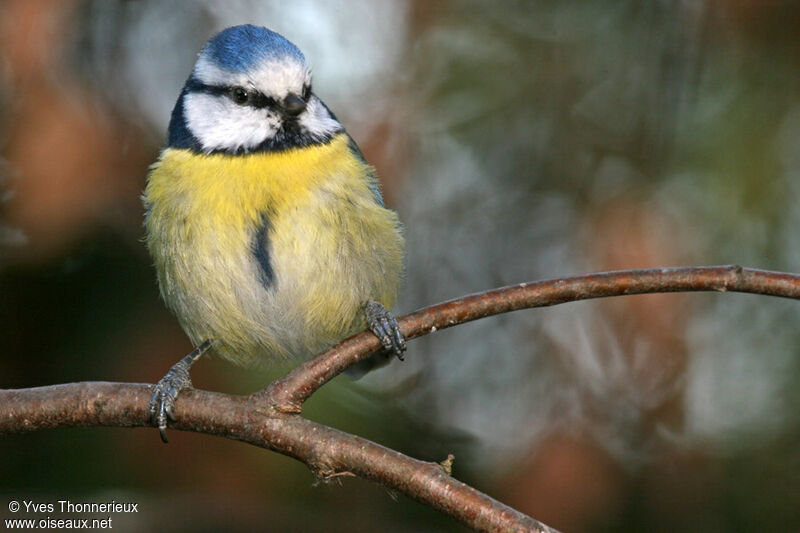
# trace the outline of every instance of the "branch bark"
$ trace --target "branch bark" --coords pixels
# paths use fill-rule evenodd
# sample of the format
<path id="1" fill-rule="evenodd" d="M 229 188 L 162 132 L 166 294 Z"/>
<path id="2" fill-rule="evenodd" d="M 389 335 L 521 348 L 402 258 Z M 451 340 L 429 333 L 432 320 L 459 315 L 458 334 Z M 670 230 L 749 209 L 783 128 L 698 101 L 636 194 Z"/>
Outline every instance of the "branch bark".
<path id="1" fill-rule="evenodd" d="M 316 476 L 326 480 L 343 475 L 354 475 L 373 481 L 446 513 L 478 531 L 530 531 L 544 533 L 556 533 L 553 529 L 501 503 L 448 475 L 440 464 L 420 461 L 362 438 L 311 421 L 297 415 L 278 413 L 256 395 L 236 396 L 191 389 L 181 393 L 176 402 L 176 422 L 170 424 L 171 428 L 232 438 L 281 453 L 304 462 Z M 83 382 L 26 389 L 0 390 L 0 433 L 19 433 L 51 428 L 100 426 L 129 427 L 151 426 L 149 419 L 149 404 L 153 385 L 99 382 Z"/>
<path id="2" fill-rule="evenodd" d="M 360 333 L 304 363 L 263 390 L 247 397 L 192 390 L 182 393 L 176 403 L 176 429 L 206 433 L 241 440 L 303 461 L 314 474 L 324 479 L 349 474 L 372 480 L 449 514 L 474 529 L 482 531 L 521 531 L 552 532 L 551 528 L 452 478 L 439 464 L 420 461 L 361 438 L 299 417 L 303 402 L 326 382 L 381 347 L 378 340 L 370 333 Z M 399 321 L 404 335 L 409 339 L 483 317 L 516 310 L 594 298 L 634 294 L 695 291 L 742 292 L 800 299 L 800 275 L 748 269 L 737 266 L 718 266 L 619 271 L 541 281 L 500 288 L 431 306 L 406 316 Z M 152 385 L 88 382 L 15 390 L 0 390 L 0 433 L 30 432 L 48 428 L 74 426 L 150 426 L 148 408 Z"/>
<path id="3" fill-rule="evenodd" d="M 399 319 L 400 329 L 407 340 L 459 324 L 494 315 L 529 308 L 544 307 L 575 301 L 605 297 L 652 293 L 712 291 L 721 292 L 740 292 L 799 299 L 800 295 L 800 275 L 745 268 L 735 265 L 722 266 L 661 268 L 607 272 L 517 284 L 471 295 L 427 307 Z M 349 338 L 325 352 L 305 362 L 266 388 L 263 394 L 271 399 L 275 408 L 286 413 L 300 412 L 302 404 L 320 387 L 347 368 L 380 348 L 377 338 L 367 332 Z"/>

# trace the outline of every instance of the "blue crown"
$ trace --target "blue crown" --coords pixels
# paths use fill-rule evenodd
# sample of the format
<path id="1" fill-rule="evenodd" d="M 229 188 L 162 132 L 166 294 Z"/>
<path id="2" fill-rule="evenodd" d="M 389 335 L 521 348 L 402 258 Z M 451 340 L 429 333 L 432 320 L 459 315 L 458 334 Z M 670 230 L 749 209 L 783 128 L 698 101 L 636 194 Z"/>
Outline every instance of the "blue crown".
<path id="1" fill-rule="evenodd" d="M 202 50 L 200 55 L 207 55 L 225 69 L 236 72 L 247 72 L 259 62 L 265 59 L 281 60 L 289 57 L 305 64 L 305 59 L 302 53 L 295 45 L 281 35 L 266 28 L 247 24 L 231 27 L 222 31 L 212 38 Z"/>

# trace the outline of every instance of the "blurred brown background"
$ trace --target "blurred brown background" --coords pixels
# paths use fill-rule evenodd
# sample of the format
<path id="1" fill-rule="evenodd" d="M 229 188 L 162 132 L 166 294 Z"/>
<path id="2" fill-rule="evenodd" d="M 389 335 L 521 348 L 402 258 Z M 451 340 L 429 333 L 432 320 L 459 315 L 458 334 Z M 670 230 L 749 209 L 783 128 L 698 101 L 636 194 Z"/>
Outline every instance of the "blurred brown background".
<path id="1" fill-rule="evenodd" d="M 798 272 L 800 265 L 800 3 L 788 0 L 549 2 L 302 0 L 282 2 L 3 0 L 0 10 L 0 388 L 15 388 L 85 380 L 153 382 L 192 347 L 161 302 L 142 239 L 140 191 L 164 138 L 169 112 L 202 44 L 216 31 L 238 22 L 266 25 L 298 44 L 315 70 L 315 90 L 347 126 L 381 176 L 387 203 L 401 212 L 408 240 L 407 277 L 398 313 L 504 284 L 607 269 L 726 263 Z M 800 531 L 800 327 L 798 303 L 755 296 L 692 294 L 631 297 L 514 313 L 462 326 L 410 343 L 408 358 L 355 383 L 340 377 L 310 401 L 307 416 L 426 460 L 456 456 L 453 475 L 565 532 L 694 531 Z M 139 501 L 139 514 L 115 516 L 114 529 L 125 531 L 462 531 L 440 514 L 358 479 L 318 485 L 302 464 L 231 441 L 173 431 L 165 447 L 154 430 L 76 429 L 0 437 L 0 518 L 10 500 Z M 206 359 L 192 372 L 200 388 L 244 394 L 258 389 L 274 377 Z"/>

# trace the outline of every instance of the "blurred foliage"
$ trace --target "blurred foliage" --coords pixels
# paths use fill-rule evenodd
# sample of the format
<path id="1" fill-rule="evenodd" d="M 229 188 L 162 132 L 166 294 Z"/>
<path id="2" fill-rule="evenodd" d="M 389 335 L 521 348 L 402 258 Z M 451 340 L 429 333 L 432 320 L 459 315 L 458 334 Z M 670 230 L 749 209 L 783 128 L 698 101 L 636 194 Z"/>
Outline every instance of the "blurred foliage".
<path id="1" fill-rule="evenodd" d="M 167 117 L 197 50 L 214 31 L 239 22 L 263 23 L 299 44 L 315 68 L 315 88 L 347 126 L 381 176 L 388 202 L 400 211 L 408 239 L 407 280 L 398 312 L 499 285 L 595 270 L 728 262 L 800 272 L 800 6 L 795 2 L 650 0 L 499 2 L 348 1 L 234 2 L 142 0 L 138 2 L 9 0 L 0 5 L 0 334 L 6 349 L 0 361 L 0 387 L 13 388 L 82 380 L 154 381 L 191 346 L 160 301 L 142 238 L 139 191 L 163 140 Z M 800 403 L 795 384 L 800 377 L 797 302 L 741 295 L 656 295 L 572 304 L 487 319 L 411 342 L 408 358 L 356 383 L 340 377 L 309 401 L 307 416 L 428 461 L 455 453 L 454 475 L 563 531 L 793 531 L 800 528 Z M 437 513 L 357 479 L 317 485 L 304 467 L 284 457 L 219 439 L 173 432 L 169 446 L 162 446 L 154 430 L 91 429 L 58 431 L 0 438 L 0 493 L 9 499 L 138 500 L 143 511 L 114 525 L 121 530 L 420 531 L 461 529 Z M 282 369 L 258 373 L 209 359 L 192 371 L 196 386 L 233 393 L 256 391 Z"/>

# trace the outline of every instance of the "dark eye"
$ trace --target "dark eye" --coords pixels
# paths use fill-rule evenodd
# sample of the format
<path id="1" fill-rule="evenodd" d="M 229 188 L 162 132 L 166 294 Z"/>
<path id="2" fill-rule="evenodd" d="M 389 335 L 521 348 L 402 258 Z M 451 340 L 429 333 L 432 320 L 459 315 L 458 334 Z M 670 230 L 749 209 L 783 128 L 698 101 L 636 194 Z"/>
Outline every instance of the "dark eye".
<path id="1" fill-rule="evenodd" d="M 250 96 L 247 90 L 241 87 L 235 87 L 231 89 L 229 96 L 236 103 L 242 105 L 246 104 L 248 101 Z"/>
<path id="2" fill-rule="evenodd" d="M 310 84 L 307 84 L 303 86 L 302 94 L 301 96 L 303 100 L 308 101 L 311 95 L 312 89 Z"/>

